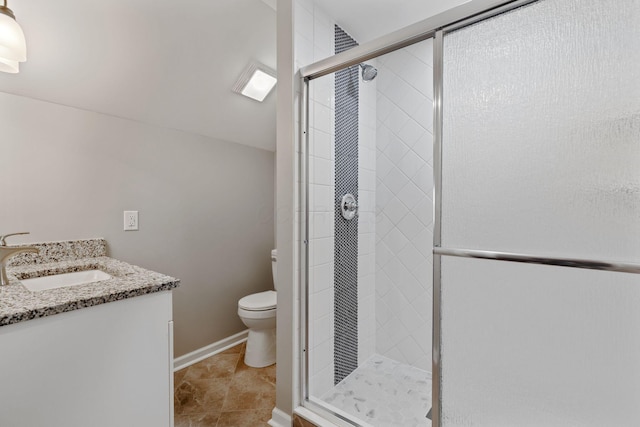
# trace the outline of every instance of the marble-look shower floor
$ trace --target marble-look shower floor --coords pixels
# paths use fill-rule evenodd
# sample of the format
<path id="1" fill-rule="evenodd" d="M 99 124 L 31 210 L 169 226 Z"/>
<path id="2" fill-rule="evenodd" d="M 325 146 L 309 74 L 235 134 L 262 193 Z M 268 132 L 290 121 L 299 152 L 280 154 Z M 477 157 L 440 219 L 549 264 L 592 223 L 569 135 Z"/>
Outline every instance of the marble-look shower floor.
<path id="1" fill-rule="evenodd" d="M 320 399 L 325 402 L 376 427 L 431 427 L 431 422 L 426 416 L 431 407 L 431 386 L 432 382 L 431 373 L 393 360 L 379 355 L 374 355 L 365 362 Z"/>

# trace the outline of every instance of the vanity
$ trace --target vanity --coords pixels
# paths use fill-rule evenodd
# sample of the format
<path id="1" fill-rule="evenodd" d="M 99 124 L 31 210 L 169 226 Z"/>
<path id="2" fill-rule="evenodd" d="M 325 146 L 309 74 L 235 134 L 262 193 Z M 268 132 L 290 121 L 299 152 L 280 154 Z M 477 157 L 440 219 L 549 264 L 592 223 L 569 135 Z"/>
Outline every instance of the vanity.
<path id="1" fill-rule="evenodd" d="M 106 256 L 106 242 L 102 239 L 33 244 L 40 252 L 16 255 L 7 266 L 8 285 L 0 287 L 0 426 L 23 427 L 50 426 L 54 427 L 117 426 L 156 427 L 173 425 L 173 355 L 172 290 L 179 285 L 179 280 L 120 261 Z"/>

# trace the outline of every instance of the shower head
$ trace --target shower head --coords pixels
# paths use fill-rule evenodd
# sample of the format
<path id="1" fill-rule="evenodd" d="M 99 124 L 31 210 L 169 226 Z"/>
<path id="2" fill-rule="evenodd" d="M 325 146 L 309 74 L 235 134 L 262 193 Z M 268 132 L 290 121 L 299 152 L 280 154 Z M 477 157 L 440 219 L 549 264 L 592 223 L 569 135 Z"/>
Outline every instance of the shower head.
<path id="1" fill-rule="evenodd" d="M 362 79 L 365 81 L 370 81 L 374 79 L 377 76 L 378 70 L 374 67 L 368 64 L 361 63 L 359 64 L 362 69 Z"/>

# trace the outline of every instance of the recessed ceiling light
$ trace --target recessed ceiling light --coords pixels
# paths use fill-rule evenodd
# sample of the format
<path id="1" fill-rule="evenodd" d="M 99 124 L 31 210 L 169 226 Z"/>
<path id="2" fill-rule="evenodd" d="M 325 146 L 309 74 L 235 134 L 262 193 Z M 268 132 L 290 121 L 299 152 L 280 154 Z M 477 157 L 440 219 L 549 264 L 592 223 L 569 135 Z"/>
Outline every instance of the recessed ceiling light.
<path id="1" fill-rule="evenodd" d="M 268 67 L 261 64 L 254 63 L 247 67 L 233 87 L 233 91 L 258 101 L 262 102 L 271 91 L 277 82 L 276 73 Z"/>

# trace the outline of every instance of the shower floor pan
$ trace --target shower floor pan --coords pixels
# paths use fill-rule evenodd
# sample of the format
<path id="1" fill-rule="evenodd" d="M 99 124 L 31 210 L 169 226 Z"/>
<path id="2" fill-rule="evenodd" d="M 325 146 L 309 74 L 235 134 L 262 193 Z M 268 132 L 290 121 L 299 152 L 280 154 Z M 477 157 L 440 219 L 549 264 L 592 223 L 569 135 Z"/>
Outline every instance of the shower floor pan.
<path id="1" fill-rule="evenodd" d="M 374 355 L 365 362 L 320 399 L 326 403 L 376 427 L 431 427 L 431 420 L 426 417 L 431 408 L 431 388 L 432 380 L 431 373 L 393 360 L 379 355 Z"/>

